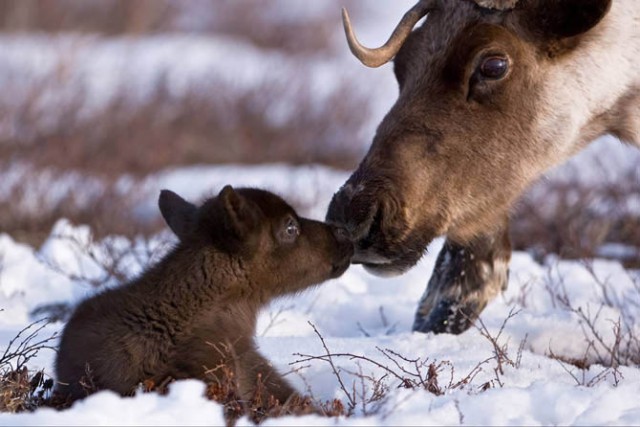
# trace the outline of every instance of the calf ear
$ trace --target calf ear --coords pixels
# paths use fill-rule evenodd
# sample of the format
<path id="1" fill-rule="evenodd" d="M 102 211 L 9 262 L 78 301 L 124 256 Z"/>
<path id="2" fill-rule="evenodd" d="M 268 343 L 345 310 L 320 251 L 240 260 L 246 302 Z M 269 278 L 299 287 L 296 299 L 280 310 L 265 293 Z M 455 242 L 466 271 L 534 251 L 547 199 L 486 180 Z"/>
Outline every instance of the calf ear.
<path id="1" fill-rule="evenodd" d="M 252 202 L 237 192 L 230 186 L 230 185 L 226 185 L 221 191 L 218 196 L 222 204 L 224 211 L 224 219 L 226 228 L 239 238 L 246 238 L 249 233 L 259 224 L 259 208 Z"/>
<path id="2" fill-rule="evenodd" d="M 196 206 L 188 202 L 175 193 L 169 190 L 162 190 L 158 202 L 161 213 L 167 224 L 180 240 L 184 240 L 191 230 L 193 226 L 193 222 L 195 218 Z"/>
<path id="3" fill-rule="evenodd" d="M 549 39 L 563 39 L 580 35 L 592 29 L 602 20 L 609 10 L 612 0 L 539 0 L 533 2 L 532 6 L 524 8 L 523 16 L 529 29 L 538 37 Z"/>

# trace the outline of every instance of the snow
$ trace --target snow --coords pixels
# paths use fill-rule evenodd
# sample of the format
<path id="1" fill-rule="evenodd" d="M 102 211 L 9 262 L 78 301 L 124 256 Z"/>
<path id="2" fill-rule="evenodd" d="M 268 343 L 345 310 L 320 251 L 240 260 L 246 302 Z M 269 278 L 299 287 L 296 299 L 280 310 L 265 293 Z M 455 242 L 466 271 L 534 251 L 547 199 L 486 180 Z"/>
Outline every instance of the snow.
<path id="1" fill-rule="evenodd" d="M 336 398 L 348 401 L 329 365 L 319 360 L 297 363 L 305 355 L 320 356 L 325 352 L 313 326 L 321 333 L 330 352 L 360 355 L 397 370 L 387 351 L 441 366 L 437 380 L 444 393 L 437 396 L 426 391 L 398 388 L 392 377 L 386 379 L 390 390 L 375 411 L 357 406 L 354 417 L 329 419 L 312 416 L 266 420 L 264 425 L 519 425 L 628 425 L 640 423 L 640 367 L 623 365 L 616 371 L 594 362 L 586 371 L 550 357 L 552 353 L 565 359 L 607 360 L 603 344 L 594 339 L 594 332 L 609 346 L 614 339 L 613 326 L 620 319 L 628 336 L 640 337 L 640 271 L 625 270 L 620 263 L 598 259 L 582 263 L 549 257 L 541 264 L 524 251 L 512 254 L 509 288 L 486 307 L 481 319 L 489 334 L 505 347 L 514 364 L 504 363 L 498 376 L 493 344 L 475 327 L 459 336 L 411 333 L 414 311 L 430 275 L 442 240 L 435 240 L 417 266 L 402 276 L 390 279 L 376 278 L 355 265 L 342 276 L 301 294 L 273 302 L 258 318 L 258 342 L 263 353 L 285 374 L 298 389 L 321 401 Z M 316 55 L 301 62 L 279 52 L 262 50 L 233 38 L 173 34 L 135 38 L 103 38 L 76 34 L 0 36 L 0 83 L 7 91 L 1 103 L 19 103 L 29 96 L 32 83 L 54 77 L 56 84 L 42 100 L 43 121 L 56 119 L 49 105 L 76 101 L 80 94 L 88 115 L 124 90 L 134 101 L 147 97 L 158 79 L 164 79 L 175 94 L 205 84 L 217 83 L 243 92 L 278 81 L 279 76 L 302 75 L 316 103 L 323 103 L 340 78 L 351 81 L 370 96 L 371 120 L 360 139 L 369 142 L 377 125 L 398 94 L 390 64 L 376 70 L 366 69 L 350 56 L 338 27 L 335 41 L 343 47 L 335 57 Z M 125 277 L 134 277 L 166 251 L 173 241 L 169 233 L 132 241 L 115 235 L 95 242 L 88 227 L 60 219 L 39 249 L 17 243 L 8 234 L 0 234 L 0 348 L 4 348 L 20 329 L 39 317 L 30 314 L 43 304 L 74 303 L 96 292 L 92 282 L 114 287 L 120 282 L 101 265 L 107 262 Z M 332 195 L 349 174 L 314 165 L 295 167 L 279 164 L 250 167 L 234 165 L 215 167 L 205 165 L 162 171 L 139 181 L 123 176 L 117 186 L 124 193 L 135 187 L 142 195 L 135 213 L 143 217 L 158 215 L 156 204 L 159 189 L 168 188 L 195 202 L 217 193 L 226 184 L 267 188 L 282 195 L 307 216 L 322 219 Z M 101 391 L 61 413 L 44 408 L 28 414 L 0 414 L 0 425 L 223 425 L 222 407 L 203 398 L 204 384 L 192 380 L 173 383 L 168 395 L 140 394 L 131 399 Z M 605 136 L 563 166 L 552 170 L 532 190 L 532 195 L 551 204 L 547 192 L 554 182 L 578 182 L 590 186 L 639 178 L 640 152 Z M 55 178 L 47 171 L 35 173 L 27 165 L 15 164 L 1 173 L 0 199 L 28 177 L 27 197 L 22 202 L 26 212 L 45 209 L 72 192 L 79 202 L 89 202 L 103 187 L 99 180 L 72 172 Z M 391 2 L 383 8 L 366 6 L 374 19 L 351 16 L 361 41 L 368 46 L 382 44 L 401 15 L 414 1 Z M 346 385 L 362 386 L 354 371 L 380 378 L 387 372 L 368 362 L 335 357 Z M 28 365 L 52 374 L 54 351 L 43 350 Z M 285 92 L 280 104 L 274 105 L 270 118 L 276 121 L 293 113 Z M 637 249 L 612 245 L 601 248 L 600 255 L 637 253 Z M 629 197 L 619 209 L 636 214 L 640 211 L 640 197 Z M 30 130 L 12 128 L 10 118 L 0 118 L 1 135 Z M 42 338 L 61 330 L 63 324 L 57 321 L 39 331 Z M 290 10 L 293 17 L 310 9 L 306 6 Z M 470 374 L 470 382 L 452 387 Z M 412 367 L 396 357 L 395 361 L 407 369 Z M 585 318 L 593 320 L 594 331 L 587 326 Z M 240 419 L 238 425 L 250 425 L 249 419 Z"/>
<path id="2" fill-rule="evenodd" d="M 444 393 L 437 396 L 422 389 L 410 390 L 397 387 L 399 382 L 388 376 L 386 398 L 365 408 L 358 404 L 352 417 L 326 419 L 313 415 L 266 420 L 264 425 L 338 425 L 581 424 L 636 424 L 640 418 L 640 367 L 623 365 L 616 371 L 594 362 L 586 371 L 548 356 L 552 353 L 567 360 L 586 358 L 591 363 L 607 357 L 602 344 L 595 342 L 597 353 L 587 343 L 594 338 L 579 310 L 594 321 L 594 329 L 608 346 L 614 341 L 613 323 L 620 318 L 626 330 L 640 337 L 640 272 L 625 269 L 617 262 L 601 260 L 570 261 L 549 257 L 540 265 L 528 253 L 514 252 L 508 289 L 487 306 L 481 317 L 487 333 L 504 346 L 511 363 L 502 362 L 503 373 L 498 375 L 494 347 L 477 327 L 458 336 L 411 333 L 415 307 L 430 275 L 442 240 L 434 241 L 419 264 L 403 276 L 388 279 L 374 277 L 354 265 L 343 276 L 297 295 L 275 301 L 259 316 L 257 340 L 261 350 L 298 390 L 307 392 L 320 402 L 334 398 L 348 401 L 329 365 L 318 359 L 298 363 L 307 356 L 323 356 L 324 348 L 313 327 L 322 335 L 331 353 L 347 353 L 368 358 L 396 371 L 400 370 L 389 356 L 409 371 L 414 365 L 400 359 L 418 359 L 439 366 L 438 383 Z M 16 332 L 35 319 L 29 313 L 43 304 L 77 301 L 95 292 L 92 282 L 115 286 L 119 281 L 100 266 L 117 257 L 117 270 L 127 277 L 138 275 L 149 262 L 154 262 L 174 242 L 166 231 L 148 240 L 111 236 L 101 241 L 93 240 L 88 226 L 74 226 L 62 218 L 40 249 L 19 244 L 6 234 L 0 235 L 0 309 L 0 342 L 6 345 Z M 46 409 L 20 414 L 0 414 L 0 425 L 90 425 L 125 424 L 130 425 L 223 424 L 221 406 L 202 397 L 204 385 L 192 380 L 173 383 L 167 396 L 140 393 L 133 398 L 121 398 L 109 392 L 100 392 L 59 413 Z M 322 219 L 332 194 L 346 178 L 345 173 L 318 166 L 265 165 L 261 166 L 203 166 L 163 171 L 147 180 L 149 200 L 141 200 L 141 211 L 152 211 L 160 188 L 169 188 L 196 202 L 215 193 L 225 184 L 263 186 L 301 204 L 307 216 Z M 336 356 L 334 360 L 346 385 L 363 386 L 354 371 L 379 379 L 388 372 L 369 362 Z M 44 349 L 28 365 L 51 374 L 54 352 Z M 62 328 L 62 322 L 50 324 L 38 334 L 43 338 Z M 372 384 L 365 381 L 365 395 L 370 397 Z M 454 385 L 470 374 L 467 384 Z M 238 425 L 251 424 L 244 417 Z M 571 306 L 562 303 L 565 295 Z"/>
<path id="3" fill-rule="evenodd" d="M 123 399 L 114 393 L 107 391 L 95 394 L 92 398 L 74 404 L 73 410 L 60 412 L 47 408 L 40 409 L 35 412 L 12 417 L 3 421 L 16 425 L 51 425 L 68 426 L 107 425 L 146 425 L 150 426 L 171 425 L 224 425 L 223 411 L 221 406 L 207 400 L 203 397 L 205 387 L 203 383 L 193 380 L 186 380 L 172 384 L 168 396 L 160 396 L 147 394 L 138 396 L 134 399 Z"/>

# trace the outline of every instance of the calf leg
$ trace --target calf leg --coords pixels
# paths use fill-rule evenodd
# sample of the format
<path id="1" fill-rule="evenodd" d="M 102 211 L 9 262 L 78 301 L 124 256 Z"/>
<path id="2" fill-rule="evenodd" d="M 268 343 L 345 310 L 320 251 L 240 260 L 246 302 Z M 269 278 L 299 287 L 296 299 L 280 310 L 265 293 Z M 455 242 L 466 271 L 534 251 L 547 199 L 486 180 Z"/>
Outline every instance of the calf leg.
<path id="1" fill-rule="evenodd" d="M 413 331 L 458 334 L 468 329 L 478 317 L 487 304 L 491 300 L 502 290 L 506 289 L 508 278 L 508 265 L 511 253 L 511 246 L 508 233 L 508 222 L 504 220 L 504 225 L 494 232 L 480 237 L 469 244 L 461 245 L 447 239 L 437 258 L 436 265 L 426 290 L 419 303 L 413 326 Z"/>
<path id="2" fill-rule="evenodd" d="M 268 402 L 271 395 L 284 405 L 292 398 L 298 397 L 297 393 L 289 383 L 271 366 L 270 362 L 263 357 L 256 351 L 249 351 L 244 354 L 239 356 L 237 361 L 238 365 L 238 382 L 241 394 L 244 398 L 249 399 L 256 397 L 256 393 L 260 394 L 260 398 L 265 406 Z"/>

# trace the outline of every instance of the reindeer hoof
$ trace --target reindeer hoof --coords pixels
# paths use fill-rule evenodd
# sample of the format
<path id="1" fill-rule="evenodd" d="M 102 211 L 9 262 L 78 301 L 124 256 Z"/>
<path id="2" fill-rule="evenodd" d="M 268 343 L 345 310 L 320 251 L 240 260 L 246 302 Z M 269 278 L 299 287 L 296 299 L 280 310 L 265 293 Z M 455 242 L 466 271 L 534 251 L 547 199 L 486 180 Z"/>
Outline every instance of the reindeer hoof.
<path id="1" fill-rule="evenodd" d="M 459 334 L 471 327 L 487 304 L 502 290 L 506 289 L 508 278 L 508 265 L 510 254 L 509 240 L 488 238 L 483 240 L 479 240 L 473 245 L 463 246 L 450 241 L 446 241 L 438 256 L 432 277 L 422 298 L 415 316 L 413 331 L 426 332 Z"/>
<path id="2" fill-rule="evenodd" d="M 470 328 L 481 312 L 483 307 L 479 307 L 476 305 L 466 305 L 463 307 L 458 303 L 448 300 L 441 300 L 425 317 L 418 312 L 416 315 L 412 329 L 413 331 L 425 333 L 432 332 L 437 334 L 442 333 L 460 334 Z"/>

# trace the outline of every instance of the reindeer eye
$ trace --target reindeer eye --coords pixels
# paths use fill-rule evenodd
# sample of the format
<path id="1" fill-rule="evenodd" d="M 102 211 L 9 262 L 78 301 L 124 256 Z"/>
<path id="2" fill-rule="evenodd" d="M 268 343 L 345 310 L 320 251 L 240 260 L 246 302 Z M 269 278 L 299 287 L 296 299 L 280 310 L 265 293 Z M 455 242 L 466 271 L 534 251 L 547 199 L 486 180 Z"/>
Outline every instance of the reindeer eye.
<path id="1" fill-rule="evenodd" d="M 295 236 L 299 235 L 299 228 L 295 221 L 291 218 L 287 223 L 285 230 L 285 233 L 289 236 Z"/>
<path id="2" fill-rule="evenodd" d="M 479 66 L 478 70 L 482 77 L 486 79 L 496 80 L 501 78 L 505 76 L 507 72 L 509 67 L 509 63 L 506 57 L 498 56 L 490 56 L 483 59 Z"/>
<path id="3" fill-rule="evenodd" d="M 284 224 L 283 228 L 281 230 L 278 234 L 280 241 L 286 243 L 290 243 L 296 240 L 300 233 L 299 223 L 293 218 L 289 218 Z"/>

